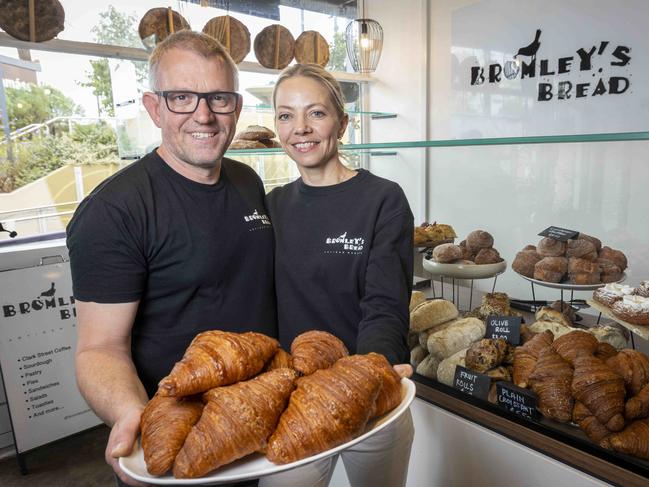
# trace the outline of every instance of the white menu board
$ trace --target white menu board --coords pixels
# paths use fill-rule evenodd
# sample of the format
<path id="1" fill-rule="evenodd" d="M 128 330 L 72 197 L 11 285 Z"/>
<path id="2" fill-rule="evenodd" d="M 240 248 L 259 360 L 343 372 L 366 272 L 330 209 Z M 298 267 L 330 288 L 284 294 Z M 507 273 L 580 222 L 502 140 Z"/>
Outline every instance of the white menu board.
<path id="1" fill-rule="evenodd" d="M 0 363 L 18 454 L 99 424 L 101 420 L 91 411 L 77 389 L 75 377 L 74 354 L 76 346 L 76 318 L 69 265 L 65 262 L 4 272 L 0 274 Z"/>

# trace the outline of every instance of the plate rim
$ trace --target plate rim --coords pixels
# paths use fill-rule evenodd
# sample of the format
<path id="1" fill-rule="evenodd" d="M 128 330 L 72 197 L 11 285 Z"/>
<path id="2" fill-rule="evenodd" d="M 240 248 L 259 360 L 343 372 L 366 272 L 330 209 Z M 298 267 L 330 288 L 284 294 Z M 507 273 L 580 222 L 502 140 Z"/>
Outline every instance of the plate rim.
<path id="1" fill-rule="evenodd" d="M 120 468 L 129 476 L 139 481 L 157 485 L 215 485 L 259 478 L 293 469 L 336 454 L 352 446 L 377 433 L 393 422 L 408 410 L 416 394 L 416 386 L 412 380 L 404 377 L 401 381 L 401 388 L 403 396 L 400 404 L 381 418 L 376 419 L 373 427 L 361 435 L 343 444 L 303 459 L 288 464 L 278 465 L 273 464 L 275 468 L 268 472 L 236 474 L 220 478 L 218 474 L 188 479 L 177 479 L 169 474 L 161 477 L 145 476 L 131 469 L 128 465 L 128 461 L 138 461 L 137 457 L 142 455 L 139 437 L 131 454 L 125 457 L 120 457 L 118 461 Z M 262 455 L 258 453 L 254 453 L 250 455 Z"/>
<path id="2" fill-rule="evenodd" d="M 435 275 L 447 277 L 453 277 L 463 279 L 485 279 L 494 277 L 505 272 L 508 264 L 506 259 L 496 263 L 490 264 L 476 264 L 470 265 L 458 263 L 440 263 L 424 258 L 422 265 L 425 271 Z M 481 268 L 484 273 L 478 273 L 470 274 L 473 269 L 477 270 Z M 491 272 L 485 268 L 490 265 Z M 467 275 L 458 275 L 464 271 Z M 431 271 L 430 267 L 434 268 Z"/>
<path id="3" fill-rule="evenodd" d="M 554 289 L 558 289 L 580 291 L 593 291 L 611 283 L 603 283 L 582 285 L 569 283 L 553 283 L 542 281 L 525 276 L 515 271 L 514 272 L 518 275 L 524 279 L 540 286 Z M 625 281 L 627 276 L 626 272 L 623 272 L 620 280 L 612 282 L 615 283 L 621 283 Z"/>

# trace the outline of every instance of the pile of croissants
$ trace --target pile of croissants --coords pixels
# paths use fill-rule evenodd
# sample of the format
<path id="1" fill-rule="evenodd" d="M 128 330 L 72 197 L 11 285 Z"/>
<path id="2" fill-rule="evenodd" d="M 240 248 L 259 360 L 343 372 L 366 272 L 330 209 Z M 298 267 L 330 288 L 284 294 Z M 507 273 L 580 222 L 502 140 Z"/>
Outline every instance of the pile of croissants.
<path id="1" fill-rule="evenodd" d="M 562 422 L 575 422 L 592 441 L 605 448 L 649 460 L 649 358 L 640 351 L 629 349 L 617 350 L 607 342 L 600 342 L 591 334 L 584 331 L 574 330 L 555 339 L 551 331 L 547 330 L 534 336 L 514 351 L 513 382 L 518 386 L 531 388 L 538 395 L 538 407 L 543 416 Z"/>
<path id="2" fill-rule="evenodd" d="M 382 355 L 374 353 L 350 356 L 343 343 L 333 335 L 319 331 L 310 331 L 296 337 L 291 346 L 291 355 L 281 349 L 275 339 L 253 332 L 239 334 L 220 331 L 207 331 L 196 336 L 182 358 L 159 384 L 158 391 L 147 405 L 141 417 L 141 443 L 148 472 L 153 475 L 162 475 L 171 470 L 175 478 L 195 478 L 252 453 L 261 452 L 273 463 L 284 464 L 308 457 L 342 444 L 364 433 L 369 421 L 394 409 L 401 401 L 400 378 Z"/>

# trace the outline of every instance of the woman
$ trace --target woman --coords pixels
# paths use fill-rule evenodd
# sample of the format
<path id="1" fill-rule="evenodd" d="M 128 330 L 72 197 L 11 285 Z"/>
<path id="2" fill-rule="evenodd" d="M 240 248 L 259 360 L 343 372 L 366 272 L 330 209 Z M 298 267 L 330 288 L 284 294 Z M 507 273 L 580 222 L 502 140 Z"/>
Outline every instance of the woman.
<path id="1" fill-rule="evenodd" d="M 297 64 L 280 73 L 273 95 L 276 128 L 282 147 L 295 163 L 301 176 L 297 181 L 272 191 L 268 196 L 268 207 L 276 234 L 276 282 L 280 340 L 286 350 L 297 335 L 312 328 L 327 331 L 341 338 L 351 353 L 381 352 L 402 376 L 412 375 L 406 339 L 409 323 L 408 306 L 411 292 L 413 255 L 413 216 L 404 193 L 397 184 L 378 177 L 365 170 L 352 171 L 342 164 L 337 143 L 344 134 L 348 121 L 339 84 L 330 74 L 318 66 Z M 341 454 L 352 486 L 405 485 L 413 431 L 411 415 L 407 413 L 389 427 Z M 262 479 L 260 486 L 327 486 L 338 457 L 332 457 L 285 473 Z"/>

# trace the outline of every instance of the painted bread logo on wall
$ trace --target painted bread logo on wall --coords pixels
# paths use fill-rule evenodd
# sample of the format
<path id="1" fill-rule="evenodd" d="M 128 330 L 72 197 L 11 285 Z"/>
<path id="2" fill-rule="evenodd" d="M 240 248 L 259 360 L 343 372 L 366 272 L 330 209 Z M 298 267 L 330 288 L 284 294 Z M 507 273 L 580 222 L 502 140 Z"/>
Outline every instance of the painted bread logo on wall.
<path id="1" fill-rule="evenodd" d="M 325 253 L 353 253 L 358 254 L 362 253 L 364 243 L 364 239 L 360 237 L 347 237 L 347 231 L 338 237 L 327 237 L 325 243 L 328 245 L 332 245 L 334 250 L 326 250 Z"/>
<path id="2" fill-rule="evenodd" d="M 607 41 L 602 41 L 597 45 L 577 49 L 573 55 L 558 58 L 554 61 L 547 59 L 536 59 L 541 46 L 541 29 L 537 29 L 534 39 L 529 45 L 519 48 L 512 61 L 507 61 L 503 64 L 493 63 L 486 66 L 471 66 L 471 86 L 499 83 L 505 79 L 512 80 L 518 77 L 522 80 L 528 78 L 558 76 L 576 72 L 592 72 L 596 80 L 585 82 L 578 82 L 567 80 L 558 81 L 556 85 L 546 82 L 538 82 L 538 101 L 565 100 L 606 95 L 617 95 L 627 92 L 631 84 L 628 76 L 603 76 L 604 68 L 619 69 L 628 66 L 631 59 L 629 47 L 621 45 L 613 46 Z"/>
<path id="3" fill-rule="evenodd" d="M 76 310 L 74 306 L 74 297 L 70 296 L 67 301 L 65 297 L 59 297 L 55 296 L 56 292 L 55 282 L 52 282 L 50 288 L 42 292 L 34 299 L 28 299 L 22 302 L 11 304 L 6 304 L 2 305 L 2 314 L 4 318 L 11 318 L 16 316 L 25 315 L 36 312 L 58 309 L 59 315 L 61 320 L 66 320 L 76 316 Z"/>

